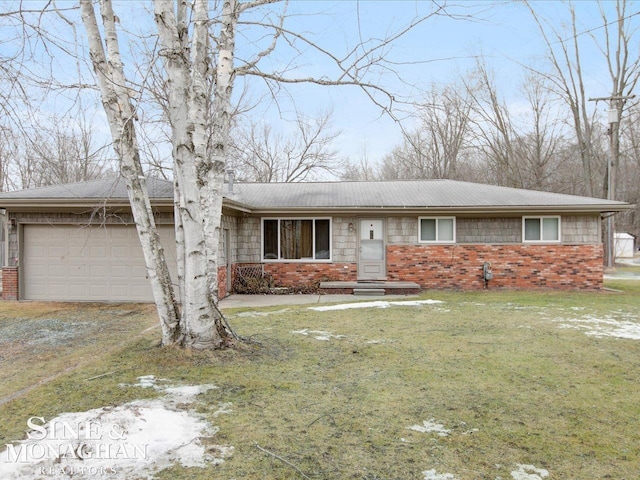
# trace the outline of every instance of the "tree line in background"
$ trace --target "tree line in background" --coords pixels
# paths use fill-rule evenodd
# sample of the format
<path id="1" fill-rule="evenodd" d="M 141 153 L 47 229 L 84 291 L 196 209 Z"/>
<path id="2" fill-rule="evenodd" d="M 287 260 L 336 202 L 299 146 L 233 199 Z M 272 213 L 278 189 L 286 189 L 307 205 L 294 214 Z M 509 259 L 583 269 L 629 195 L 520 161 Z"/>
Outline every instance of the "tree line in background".
<path id="1" fill-rule="evenodd" d="M 341 133 L 332 127 L 332 113 L 328 111 L 312 117 L 299 113 L 288 130 L 252 118 L 251 101 L 239 102 L 234 112 L 227 163 L 240 181 L 291 182 L 331 178 L 344 180 L 453 179 L 588 196 L 607 198 L 607 164 L 615 156 L 614 198 L 640 205 L 640 105 L 631 98 L 640 76 L 639 38 L 630 21 L 635 14 L 626 1 L 618 1 L 615 19 L 602 13 L 603 28 L 590 32 L 581 32 L 574 8 L 568 3 L 568 28 L 561 28 L 536 13 L 534 4 L 527 6 L 547 48 L 545 57 L 538 67 L 514 64 L 512 77 L 522 77 L 516 102 L 510 101 L 491 69 L 480 56 L 474 68 L 449 84 L 435 84 L 411 105 L 410 127 L 403 128 L 403 140 L 375 163 L 364 150 L 359 158 L 339 158 L 333 143 Z M 29 74 L 6 63 L 2 66 L 5 88 L 1 99 L 3 112 L 0 128 L 0 190 L 11 190 L 99 178 L 119 170 L 110 143 L 82 107 L 49 119 L 23 105 L 34 105 L 21 77 Z M 156 116 L 139 118 L 140 150 L 148 173 L 167 177 L 171 176 L 170 148 L 170 134 L 164 118 L 168 107 L 167 90 L 161 71 L 155 69 L 142 96 L 159 106 Z M 610 83 L 608 92 L 587 92 L 583 67 L 586 48 L 596 49 L 600 63 L 609 73 Z M 617 229 L 640 235 L 640 208 L 617 217 Z M 610 108 L 619 111 L 620 129 L 611 132 L 605 115 Z M 603 94 L 614 100 L 591 102 L 590 97 Z M 588 35 L 590 48 L 582 41 Z"/>
<path id="2" fill-rule="evenodd" d="M 455 84 L 443 86 L 436 85 L 425 95 L 423 105 L 415 112 L 416 126 L 404 132 L 403 141 L 377 162 L 371 162 L 365 151 L 360 158 L 347 160 L 339 175 L 342 180 L 451 179 L 577 195 L 607 198 L 607 162 L 612 160 L 611 133 L 596 113 L 584 118 L 589 134 L 589 142 L 579 140 L 570 114 L 562 103 L 563 99 L 555 93 L 544 76 L 529 73 L 522 84 L 520 96 L 524 104 L 517 104 L 518 111 L 513 111 L 497 89 L 491 74 L 481 63 L 477 69 Z M 618 158 L 615 199 L 640 205 L 640 106 L 631 103 L 625 108 L 620 122 Z M 640 235 L 640 208 L 618 216 L 617 229 Z M 609 109 L 609 104 L 601 106 L 605 111 Z M 588 157 L 587 169 L 583 155 Z"/>

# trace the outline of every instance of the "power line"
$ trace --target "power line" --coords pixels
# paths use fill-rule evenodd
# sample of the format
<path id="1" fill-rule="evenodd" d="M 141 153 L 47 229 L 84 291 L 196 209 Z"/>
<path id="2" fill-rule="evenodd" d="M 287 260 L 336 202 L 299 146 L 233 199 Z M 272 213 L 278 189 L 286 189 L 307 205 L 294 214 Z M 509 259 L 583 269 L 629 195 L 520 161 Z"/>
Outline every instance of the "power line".
<path id="1" fill-rule="evenodd" d="M 615 23 L 618 23 L 622 21 L 627 20 L 635 16 L 640 15 L 640 11 L 633 13 L 626 16 L 593 28 L 579 32 L 565 39 L 561 39 L 551 43 L 564 43 L 570 40 L 572 40 L 580 36 L 609 26 Z"/>

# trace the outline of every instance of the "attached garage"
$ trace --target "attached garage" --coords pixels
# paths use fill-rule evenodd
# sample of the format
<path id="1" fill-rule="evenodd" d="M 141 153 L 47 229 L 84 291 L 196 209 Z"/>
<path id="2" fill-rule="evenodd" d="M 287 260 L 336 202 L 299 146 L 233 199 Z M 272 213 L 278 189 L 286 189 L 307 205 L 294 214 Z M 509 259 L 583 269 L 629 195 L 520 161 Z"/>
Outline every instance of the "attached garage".
<path id="1" fill-rule="evenodd" d="M 153 301 L 151 290 L 146 274 L 143 256 L 135 227 L 130 225 L 108 225 L 96 226 L 61 224 L 24 224 L 22 228 L 21 283 L 21 298 L 27 300 L 80 301 L 135 301 L 146 302 Z M 172 275 L 175 280 L 175 249 L 171 248 L 175 240 L 173 225 L 165 225 L 158 227 Z"/>

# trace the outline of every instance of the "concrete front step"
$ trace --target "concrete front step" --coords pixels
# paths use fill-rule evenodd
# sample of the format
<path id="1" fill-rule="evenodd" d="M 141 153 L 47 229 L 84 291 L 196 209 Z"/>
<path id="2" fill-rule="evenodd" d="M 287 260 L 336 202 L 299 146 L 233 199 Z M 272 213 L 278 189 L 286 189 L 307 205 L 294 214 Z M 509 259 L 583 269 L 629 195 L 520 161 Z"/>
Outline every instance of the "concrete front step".
<path id="1" fill-rule="evenodd" d="M 420 285 L 414 282 L 398 282 L 378 281 L 374 282 L 340 281 L 329 281 L 320 283 L 320 289 L 325 293 L 333 293 L 337 294 L 346 293 L 351 293 L 361 295 L 405 294 L 419 293 L 421 289 Z"/>
<path id="2" fill-rule="evenodd" d="M 363 289 L 359 288 L 359 289 L 354 288 L 353 290 L 353 294 L 356 295 L 368 295 L 372 296 L 385 295 L 386 293 L 385 289 Z"/>

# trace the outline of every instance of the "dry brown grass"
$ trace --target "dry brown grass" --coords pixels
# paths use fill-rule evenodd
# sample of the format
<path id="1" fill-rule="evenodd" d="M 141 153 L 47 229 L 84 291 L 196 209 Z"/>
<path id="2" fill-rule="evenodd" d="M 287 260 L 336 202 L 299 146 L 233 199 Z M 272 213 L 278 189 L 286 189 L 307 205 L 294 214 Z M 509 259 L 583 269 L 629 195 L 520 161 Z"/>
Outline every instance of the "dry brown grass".
<path id="1" fill-rule="evenodd" d="M 220 427 L 216 442 L 236 447 L 233 457 L 218 467 L 188 469 L 176 467 L 158 476 L 167 479 L 303 479 L 423 479 L 425 470 L 454 474 L 457 479 L 509 478 L 521 463 L 548 470 L 552 479 L 636 478 L 640 461 L 640 433 L 636 430 L 640 409 L 636 388 L 640 382 L 640 340 L 586 335 L 587 329 L 560 328 L 574 318 L 606 318 L 640 324 L 640 296 L 634 283 L 622 282 L 616 288 L 628 289 L 629 293 L 576 294 L 487 292 L 472 294 L 433 293 L 427 296 L 445 301 L 441 305 L 321 312 L 299 307 L 255 317 L 230 312 L 230 320 L 237 332 L 260 342 L 229 352 L 194 352 L 157 348 L 158 331 L 133 339 L 131 334 L 154 322 L 150 310 L 123 319 L 117 338 L 99 337 L 92 350 L 105 351 L 84 366 L 0 408 L 1 441 L 15 440 L 24 429 L 24 420 L 31 414 L 48 416 L 67 410 L 80 410 L 119 403 L 154 392 L 118 386 L 150 373 L 178 384 L 216 384 L 219 388 L 203 394 L 195 408 Z M 407 429 L 432 419 L 452 432 L 447 437 Z M 323 341 L 292 331 L 318 330 L 344 336 Z M 231 402 L 232 413 L 216 417 L 212 414 L 222 403 Z M 67 353 L 73 358 L 86 361 L 92 349 Z M 91 381 L 87 379 L 106 372 L 115 372 Z M 26 368 L 9 360 L 10 368 Z"/>
<path id="2" fill-rule="evenodd" d="M 154 315 L 155 310 L 151 305 L 129 304 L 79 304 L 36 302 L 1 302 L 0 310 L 0 404 L 21 395 L 24 390 L 48 381 L 62 374 L 71 372 L 86 365 L 95 358 L 95 353 L 109 354 L 146 329 L 158 325 Z"/>

